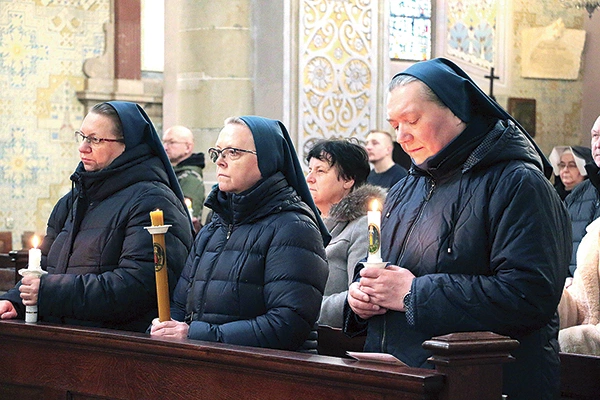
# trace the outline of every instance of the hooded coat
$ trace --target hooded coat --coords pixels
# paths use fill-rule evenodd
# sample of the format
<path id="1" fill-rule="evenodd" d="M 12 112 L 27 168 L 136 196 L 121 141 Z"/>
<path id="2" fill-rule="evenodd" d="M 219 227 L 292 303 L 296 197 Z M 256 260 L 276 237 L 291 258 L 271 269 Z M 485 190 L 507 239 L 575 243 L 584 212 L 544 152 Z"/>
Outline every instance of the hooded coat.
<path id="1" fill-rule="evenodd" d="M 249 127 L 254 139 L 262 179 L 249 189 L 238 194 L 220 191 L 217 184 L 209 194 L 204 205 L 214 211 L 212 220 L 200 230 L 174 293 L 171 314 L 174 320 L 189 322 L 188 338 L 192 339 L 258 347 L 293 350 L 299 350 L 308 338 L 318 317 L 322 296 L 328 273 L 324 247 L 330 236 L 317 213 L 287 131 L 279 121 L 250 116 L 241 118 Z"/>
<path id="2" fill-rule="evenodd" d="M 327 259 L 329 268 L 329 274 L 320 311 L 319 324 L 337 328 L 341 328 L 343 323 L 343 310 L 347 295 L 349 285 L 353 282 L 355 265 L 367 256 L 369 244 L 367 214 L 370 203 L 373 199 L 377 199 L 381 205 L 385 202 L 386 190 L 378 186 L 365 184 L 355 189 L 336 204 L 331 207 L 328 217 L 324 221 L 332 236 L 330 243 L 326 248 Z"/>
<path id="3" fill-rule="evenodd" d="M 148 117 L 137 104 L 123 102 L 110 102 L 121 120 L 126 147 L 124 152 L 105 168 L 98 171 L 86 171 L 81 162 L 71 177 L 73 188 L 71 192 L 60 199 L 54 208 L 48 221 L 47 232 L 42 244 L 42 268 L 49 272 L 41 278 L 38 297 L 38 319 L 42 321 L 144 332 L 157 313 L 155 274 L 152 236 L 143 228 L 151 225 L 149 213 L 158 208 L 163 210 L 165 223 L 171 225 L 165 236 L 170 287 L 174 288 L 192 243 L 192 228 L 177 181 L 158 137 Z M 25 311 L 20 299 L 18 288 L 14 288 L 0 298 L 10 300 L 15 306 L 21 319 Z"/>
<path id="4" fill-rule="evenodd" d="M 572 190 L 570 195 L 566 197 L 565 202 L 571 219 L 573 236 L 572 241 L 572 255 L 569 267 L 569 272 L 572 277 L 577 267 L 576 257 L 579 245 L 586 233 L 587 226 L 600 217 L 600 170 L 596 164 L 592 162 L 585 165 L 586 170 L 588 174 L 588 179 L 578 185 Z"/>
<path id="5" fill-rule="evenodd" d="M 359 318 L 347 307 L 344 331 L 357 333 L 367 328 L 365 351 L 390 353 L 413 367 L 433 367 L 426 362 L 431 353 L 421 347 L 422 343 L 432 337 L 461 331 L 491 331 L 517 339 L 521 345 L 513 352 L 516 362 L 504 364 L 503 391 L 511 399 L 551 399 L 558 395 L 559 374 L 557 306 L 565 279 L 570 252 L 569 219 L 561 200 L 543 172 L 552 172 L 548 162 L 531 139 L 506 112 L 479 90 L 466 74 L 448 60 L 437 59 L 416 64 L 404 72 L 421 80 L 467 125 L 464 131 L 439 152 L 419 166 L 413 165 L 408 176 L 389 191 L 382 214 L 382 259 L 392 264 L 409 269 L 414 275 L 406 312 L 391 311 L 366 321 Z"/>

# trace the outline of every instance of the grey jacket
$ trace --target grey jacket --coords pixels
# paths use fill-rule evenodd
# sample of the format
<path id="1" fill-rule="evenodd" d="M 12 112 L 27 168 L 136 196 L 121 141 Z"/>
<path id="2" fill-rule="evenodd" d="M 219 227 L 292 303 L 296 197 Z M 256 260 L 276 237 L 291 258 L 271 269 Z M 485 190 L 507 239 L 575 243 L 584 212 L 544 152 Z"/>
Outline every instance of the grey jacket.
<path id="1" fill-rule="evenodd" d="M 337 204 L 332 207 L 329 217 L 323 219 L 332 236 L 331 242 L 326 248 L 327 259 L 329 266 L 329 276 L 325 289 L 319 320 L 319 324 L 338 328 L 342 328 L 344 303 L 346 299 L 349 284 L 353 281 L 355 265 L 367 256 L 368 248 L 368 235 L 367 212 L 371 201 L 376 198 L 383 205 L 387 191 L 380 187 L 366 184 L 356 189 L 350 193 Z"/>

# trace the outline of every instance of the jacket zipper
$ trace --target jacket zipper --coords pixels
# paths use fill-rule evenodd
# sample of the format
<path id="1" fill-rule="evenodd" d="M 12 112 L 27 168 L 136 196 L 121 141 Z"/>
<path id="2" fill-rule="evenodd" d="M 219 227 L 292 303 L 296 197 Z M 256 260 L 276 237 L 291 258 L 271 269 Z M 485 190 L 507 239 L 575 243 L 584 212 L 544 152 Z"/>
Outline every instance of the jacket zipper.
<path id="1" fill-rule="evenodd" d="M 401 254 L 400 259 L 399 265 L 402 264 L 402 261 L 406 247 L 410 237 L 413 232 L 416 225 L 422 215 L 425 206 L 429 200 L 430 200 L 435 188 L 435 181 L 431 180 L 431 186 L 429 190 L 425 199 L 421 205 L 416 218 L 411 226 L 403 244 L 400 254 Z M 386 349 L 386 336 L 387 314 L 388 313 L 384 314 L 381 344 L 381 348 L 384 353 Z"/>

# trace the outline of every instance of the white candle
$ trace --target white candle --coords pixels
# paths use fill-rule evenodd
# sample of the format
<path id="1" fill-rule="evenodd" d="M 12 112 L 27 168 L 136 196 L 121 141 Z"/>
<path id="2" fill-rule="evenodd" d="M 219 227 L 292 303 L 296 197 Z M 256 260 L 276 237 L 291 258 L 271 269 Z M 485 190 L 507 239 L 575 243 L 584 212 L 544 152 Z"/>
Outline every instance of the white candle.
<path id="1" fill-rule="evenodd" d="M 188 210 L 188 212 L 190 216 L 190 218 L 193 218 L 193 209 L 192 200 L 189 198 L 185 197 L 184 200 L 185 203 Z"/>
<path id="2" fill-rule="evenodd" d="M 380 230 L 381 214 L 379 210 L 379 203 L 376 199 L 371 204 L 371 211 L 368 211 L 367 218 L 368 216 L 368 227 L 369 247 L 368 249 L 369 253 L 368 257 L 367 262 L 379 263 L 382 262 L 381 253 L 381 234 Z"/>
<path id="3" fill-rule="evenodd" d="M 39 240 L 35 235 L 32 241 L 34 248 L 30 249 L 28 255 L 28 270 L 41 270 L 41 250 L 37 248 Z"/>
<path id="4" fill-rule="evenodd" d="M 41 250 L 37 248 L 39 241 L 38 237 L 34 236 L 32 240 L 33 248 L 29 250 L 28 257 L 28 268 L 19 270 L 19 272 L 22 276 L 29 275 L 34 275 L 36 278 L 47 273 L 41 269 Z M 25 321 L 27 323 L 33 323 L 37 322 L 38 318 L 38 308 L 37 304 L 32 306 L 26 306 Z"/>

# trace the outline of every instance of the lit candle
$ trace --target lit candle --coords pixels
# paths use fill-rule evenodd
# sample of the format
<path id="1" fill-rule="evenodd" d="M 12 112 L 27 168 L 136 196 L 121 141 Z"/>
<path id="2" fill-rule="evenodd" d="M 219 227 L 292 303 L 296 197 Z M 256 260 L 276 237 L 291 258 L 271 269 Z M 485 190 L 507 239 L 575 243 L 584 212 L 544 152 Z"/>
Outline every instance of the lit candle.
<path id="1" fill-rule="evenodd" d="M 28 257 L 28 268 L 23 268 L 18 271 L 21 276 L 32 275 L 39 278 L 42 275 L 47 274 L 47 272 L 41 269 L 41 250 L 37 248 L 39 243 L 39 239 L 37 236 L 33 236 L 32 242 L 33 248 L 29 250 Z M 38 308 L 37 304 L 32 306 L 26 306 L 25 315 L 25 323 L 33 323 L 37 322 L 38 318 Z"/>
<path id="2" fill-rule="evenodd" d="M 166 248 L 164 235 L 170 225 L 164 225 L 163 211 L 159 209 L 150 212 L 151 221 L 153 229 L 148 229 L 152 235 L 153 241 L 156 283 L 159 321 L 163 322 L 171 320 L 170 313 L 169 291 L 166 255 Z"/>
<path id="3" fill-rule="evenodd" d="M 369 251 L 367 262 L 380 263 L 382 262 L 381 253 L 381 234 L 380 229 L 381 215 L 381 211 L 379 211 L 379 203 L 376 199 L 371 202 L 371 210 L 367 212 L 368 222 L 368 232 L 369 242 L 368 253 Z"/>
<path id="4" fill-rule="evenodd" d="M 34 247 L 29 250 L 28 257 L 28 270 L 41 270 L 41 249 L 37 248 L 39 241 L 38 237 L 34 235 L 33 240 L 32 238 L 32 243 Z"/>
<path id="5" fill-rule="evenodd" d="M 193 219 L 193 208 L 192 201 L 190 198 L 186 197 L 185 196 L 184 201 L 185 203 L 189 214 L 191 219 L 192 217 Z"/>

